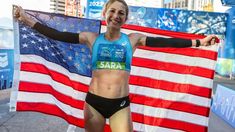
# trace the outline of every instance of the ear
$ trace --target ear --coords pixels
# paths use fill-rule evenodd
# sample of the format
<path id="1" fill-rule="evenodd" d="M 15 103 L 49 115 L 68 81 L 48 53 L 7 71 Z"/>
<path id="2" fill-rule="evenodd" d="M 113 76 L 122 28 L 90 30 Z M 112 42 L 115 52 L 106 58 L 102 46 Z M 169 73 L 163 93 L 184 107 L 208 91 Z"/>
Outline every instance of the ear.
<path id="1" fill-rule="evenodd" d="M 104 18 L 105 20 L 106 15 L 105 17 L 106 9 L 103 9 L 102 14 L 102 18 Z"/>

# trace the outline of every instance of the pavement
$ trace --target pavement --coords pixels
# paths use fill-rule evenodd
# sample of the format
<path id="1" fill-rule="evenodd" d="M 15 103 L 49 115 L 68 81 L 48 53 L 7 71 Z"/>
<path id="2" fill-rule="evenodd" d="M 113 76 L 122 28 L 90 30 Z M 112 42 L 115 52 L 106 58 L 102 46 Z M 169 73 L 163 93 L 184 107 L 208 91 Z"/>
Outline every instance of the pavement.
<path id="1" fill-rule="evenodd" d="M 11 89 L 7 89 L 3 90 L 0 90 L 0 132 L 66 132 L 68 127 L 68 123 L 63 120 L 63 119 L 53 116 L 35 112 L 9 112 L 9 108 L 10 94 Z M 212 112 L 210 112 L 209 121 L 209 128 L 208 132 L 235 132 L 235 128 L 233 128 L 223 120 Z M 215 77 L 213 87 L 213 93 L 215 92 L 217 84 L 219 84 L 235 89 L 235 80 L 230 80 L 220 77 Z M 78 128 L 76 128 L 75 132 L 82 132 L 85 131 Z"/>

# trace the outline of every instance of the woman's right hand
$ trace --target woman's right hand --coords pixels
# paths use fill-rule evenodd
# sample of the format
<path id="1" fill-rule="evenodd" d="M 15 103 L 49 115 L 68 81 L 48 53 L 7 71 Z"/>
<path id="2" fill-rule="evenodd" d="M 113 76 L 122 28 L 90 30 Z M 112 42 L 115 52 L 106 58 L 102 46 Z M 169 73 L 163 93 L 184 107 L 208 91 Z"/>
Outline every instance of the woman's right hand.
<path id="1" fill-rule="evenodd" d="M 29 18 L 27 14 L 26 14 L 24 9 L 20 6 L 18 6 L 14 5 L 13 8 L 14 8 L 14 12 L 12 13 L 14 13 L 14 17 L 18 20 L 22 22 L 23 22 L 31 27 L 32 27 L 36 24 L 36 20 L 35 22 L 34 20 Z"/>

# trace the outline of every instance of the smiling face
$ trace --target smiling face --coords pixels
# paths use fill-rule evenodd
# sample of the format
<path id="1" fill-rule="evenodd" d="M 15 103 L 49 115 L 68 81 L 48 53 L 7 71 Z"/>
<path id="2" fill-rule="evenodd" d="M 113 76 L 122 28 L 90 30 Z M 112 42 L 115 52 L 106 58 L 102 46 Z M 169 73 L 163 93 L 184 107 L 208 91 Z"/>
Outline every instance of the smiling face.
<path id="1" fill-rule="evenodd" d="M 126 1 L 120 0 L 115 0 L 117 1 L 111 0 L 106 4 L 103 14 L 103 15 L 105 18 L 106 23 L 108 27 L 117 29 L 121 29 L 119 28 L 126 22 L 128 14 L 128 7 L 125 2 Z"/>

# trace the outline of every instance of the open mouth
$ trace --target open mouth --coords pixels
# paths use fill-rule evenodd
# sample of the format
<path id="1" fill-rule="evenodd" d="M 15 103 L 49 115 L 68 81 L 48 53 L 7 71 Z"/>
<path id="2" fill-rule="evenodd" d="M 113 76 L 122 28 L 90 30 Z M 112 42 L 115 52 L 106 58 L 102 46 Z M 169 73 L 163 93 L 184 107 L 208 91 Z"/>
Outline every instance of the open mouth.
<path id="1" fill-rule="evenodd" d="M 115 25 L 118 25 L 120 22 L 116 20 L 111 20 L 111 23 Z"/>

